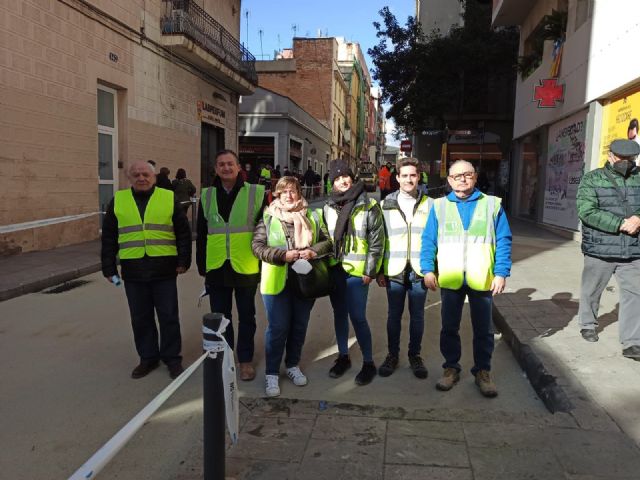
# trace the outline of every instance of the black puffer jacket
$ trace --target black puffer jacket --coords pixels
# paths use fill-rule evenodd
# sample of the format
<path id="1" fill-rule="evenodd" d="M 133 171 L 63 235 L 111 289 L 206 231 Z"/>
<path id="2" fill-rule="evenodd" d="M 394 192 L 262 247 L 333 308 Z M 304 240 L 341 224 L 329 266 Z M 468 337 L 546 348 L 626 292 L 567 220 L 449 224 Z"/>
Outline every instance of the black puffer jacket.
<path id="1" fill-rule="evenodd" d="M 174 203 L 174 208 L 172 220 L 176 238 L 177 256 L 153 257 L 145 256 L 139 259 L 121 260 L 121 277 L 126 281 L 145 281 L 166 279 L 177 276 L 176 269 L 179 266 L 189 269 L 191 263 L 192 247 L 191 231 L 187 218 L 178 203 Z M 114 199 L 108 205 L 102 228 L 102 246 L 101 255 L 103 276 L 110 278 L 118 273 L 116 257 L 119 249 L 118 242 L 118 221 L 114 211 Z M 132 190 L 134 199 L 139 210 L 141 218 L 143 219 L 146 207 L 156 186 L 148 192 L 136 192 Z"/>

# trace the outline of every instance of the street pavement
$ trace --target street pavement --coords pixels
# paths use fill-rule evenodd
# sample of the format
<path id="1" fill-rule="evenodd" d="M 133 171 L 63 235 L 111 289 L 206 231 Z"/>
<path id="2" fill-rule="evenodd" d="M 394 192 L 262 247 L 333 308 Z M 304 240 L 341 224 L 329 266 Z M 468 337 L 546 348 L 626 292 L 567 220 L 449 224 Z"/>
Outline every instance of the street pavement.
<path id="1" fill-rule="evenodd" d="M 575 320 L 582 259 L 578 244 L 523 222 L 514 222 L 514 270 L 504 295 L 497 297 L 497 323 L 504 333 L 496 336 L 494 373 L 501 395 L 491 400 L 480 397 L 470 375 L 470 329 L 466 320 L 463 330 L 463 376 L 459 385 L 445 394 L 434 389 L 442 361 L 438 352 L 439 294 L 429 293 L 423 354 L 431 375 L 426 381 L 413 378 L 403 357 L 400 368 L 389 378 L 376 378 L 370 386 L 358 387 L 352 382 L 361 361 L 356 343 L 350 348 L 355 366 L 340 380 L 329 379 L 327 373 L 335 354 L 330 307 L 326 298 L 316 302 L 301 366 L 309 378 L 309 385 L 300 389 L 282 378 L 282 398 L 262 400 L 264 363 L 262 337 L 266 320 L 259 297 L 256 359 L 259 375 L 255 382 L 241 382 L 241 432 L 239 445 L 227 448 L 227 475 L 236 478 L 312 478 L 549 479 L 632 479 L 640 469 L 639 363 L 622 358 L 615 322 L 617 287 L 614 282 L 603 295 L 600 341 L 591 345 L 581 339 Z M 96 274 L 81 278 L 89 283 L 58 293 L 30 293 L 0 303 L 0 346 L 3 423 L 0 462 L 7 479 L 66 478 L 171 381 L 163 367 L 142 380 L 133 381 L 127 376 L 136 362 L 124 292 Z M 197 371 L 107 467 L 100 478 L 187 479 L 202 477 L 202 436 L 201 369 Z M 98 268 L 96 242 L 61 253 L 61 249 L 0 259 L 3 274 L 0 298 L 12 297 L 17 287 L 26 291 L 56 284 L 60 274 L 83 274 L 83 268 Z M 208 310 L 195 304 L 203 282 L 193 269 L 179 280 L 185 363 L 194 361 L 201 351 L 200 318 Z M 386 353 L 386 298 L 383 289 L 371 286 L 368 313 L 373 332 L 375 359 L 380 364 Z M 534 385 L 535 391 L 513 357 L 509 343 Z M 407 339 L 403 330 L 403 356 Z"/>

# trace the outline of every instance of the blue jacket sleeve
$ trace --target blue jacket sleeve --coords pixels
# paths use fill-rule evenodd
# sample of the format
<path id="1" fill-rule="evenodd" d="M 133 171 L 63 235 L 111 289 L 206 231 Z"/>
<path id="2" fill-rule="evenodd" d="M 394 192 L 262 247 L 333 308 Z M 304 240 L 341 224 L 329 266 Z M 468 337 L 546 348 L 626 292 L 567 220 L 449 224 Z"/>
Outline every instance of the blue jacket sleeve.
<path id="1" fill-rule="evenodd" d="M 437 249 L 438 222 L 433 207 L 432 207 L 425 227 L 422 234 L 420 258 L 420 267 L 423 275 L 430 272 L 435 272 L 435 268 Z"/>
<path id="2" fill-rule="evenodd" d="M 512 244 L 512 235 L 506 214 L 501 206 L 495 221 L 496 243 L 494 271 L 494 275 L 504 277 L 509 277 L 512 264 L 511 256 Z"/>

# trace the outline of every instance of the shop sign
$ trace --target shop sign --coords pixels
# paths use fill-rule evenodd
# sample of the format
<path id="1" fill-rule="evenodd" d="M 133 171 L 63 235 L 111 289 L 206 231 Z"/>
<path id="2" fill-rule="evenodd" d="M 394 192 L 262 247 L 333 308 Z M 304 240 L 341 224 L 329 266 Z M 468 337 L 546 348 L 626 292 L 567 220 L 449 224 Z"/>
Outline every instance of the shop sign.
<path id="1" fill-rule="evenodd" d="M 207 123 L 224 128 L 226 127 L 226 114 L 225 110 L 217 106 L 213 105 L 201 100 L 197 101 L 197 113 L 199 121 Z"/>
<path id="2" fill-rule="evenodd" d="M 549 79 L 544 79 L 540 80 L 540 85 L 534 87 L 534 98 L 538 103 L 538 108 L 555 108 L 558 103 L 562 103 L 564 100 L 564 85 L 559 85 L 556 78 L 551 78 Z"/>
<path id="3" fill-rule="evenodd" d="M 543 222 L 572 230 L 578 230 L 579 222 L 576 201 L 577 190 L 584 171 L 585 141 L 585 128 L 587 112 L 583 111 L 553 125 L 549 129 L 545 188 L 544 197 Z"/>
<path id="4" fill-rule="evenodd" d="M 635 92 L 608 104 L 603 107 L 602 118 L 602 125 L 600 143 L 600 155 L 599 166 L 603 166 L 607 161 L 610 144 L 613 140 L 623 138 L 623 139 L 632 138 L 640 144 L 640 139 L 637 135 L 634 139 L 632 134 L 638 134 L 634 130 L 629 132 L 629 127 L 632 120 L 640 121 L 640 91 Z"/>
<path id="5" fill-rule="evenodd" d="M 412 148 L 412 144 L 411 140 L 405 139 L 406 140 L 402 140 L 400 144 L 400 151 L 405 152 L 411 152 Z"/>

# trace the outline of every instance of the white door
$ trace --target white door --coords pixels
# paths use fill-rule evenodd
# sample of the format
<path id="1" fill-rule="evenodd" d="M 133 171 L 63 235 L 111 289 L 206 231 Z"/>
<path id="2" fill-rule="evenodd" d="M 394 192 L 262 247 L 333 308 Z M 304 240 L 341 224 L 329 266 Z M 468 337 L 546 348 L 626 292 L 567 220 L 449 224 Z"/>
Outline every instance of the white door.
<path id="1" fill-rule="evenodd" d="M 103 86 L 99 86 L 97 92 L 97 113 L 98 135 L 98 155 L 99 211 L 103 212 L 101 216 L 101 222 L 108 205 L 118 187 L 117 166 L 117 91 Z"/>

